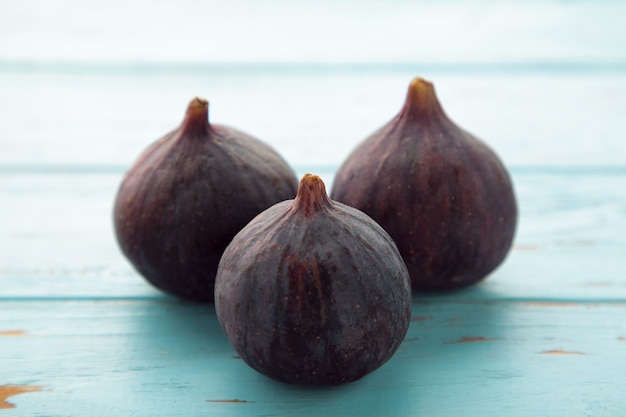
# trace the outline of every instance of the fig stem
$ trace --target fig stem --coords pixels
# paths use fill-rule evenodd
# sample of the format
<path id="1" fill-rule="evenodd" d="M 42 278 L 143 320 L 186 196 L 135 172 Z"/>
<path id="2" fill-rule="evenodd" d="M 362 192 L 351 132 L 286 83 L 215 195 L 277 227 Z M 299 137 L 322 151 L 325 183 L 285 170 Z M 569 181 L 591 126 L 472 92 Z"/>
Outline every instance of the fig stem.
<path id="1" fill-rule="evenodd" d="M 426 121 L 432 119 L 437 116 L 441 116 L 446 117 L 444 112 L 437 97 L 433 83 L 420 77 L 415 77 L 411 82 L 409 86 L 404 106 L 401 113 L 406 115 L 412 120 Z"/>
<path id="2" fill-rule="evenodd" d="M 318 211 L 323 210 L 331 205 L 332 201 L 327 194 L 325 185 L 322 179 L 316 175 L 306 173 L 300 181 L 297 193 L 292 206 L 294 210 L 303 211 L 306 217 L 311 217 Z"/>
<path id="3" fill-rule="evenodd" d="M 187 109 L 185 118 L 182 125 L 182 131 L 188 134 L 207 134 L 210 128 L 208 117 L 208 110 L 209 104 L 207 100 L 199 97 L 196 97 L 190 101 Z"/>

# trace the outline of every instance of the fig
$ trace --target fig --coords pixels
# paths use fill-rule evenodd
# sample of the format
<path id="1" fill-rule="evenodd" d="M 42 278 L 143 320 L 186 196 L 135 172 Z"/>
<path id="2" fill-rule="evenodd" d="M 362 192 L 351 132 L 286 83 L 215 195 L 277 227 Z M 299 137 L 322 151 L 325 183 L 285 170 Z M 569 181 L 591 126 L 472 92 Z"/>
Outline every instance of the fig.
<path id="1" fill-rule="evenodd" d="M 279 203 L 260 214 L 241 230 L 226 249 L 220 262 L 216 279 L 215 307 L 218 320 L 236 352 L 252 368 L 269 377 L 283 382 L 305 385 L 336 385 L 354 381 L 382 366 L 393 355 L 406 335 L 410 321 L 412 297 L 408 273 L 394 242 L 384 230 L 364 213 L 330 199 L 320 177 L 309 174 L 302 177 L 295 199 Z"/>
<path id="2" fill-rule="evenodd" d="M 450 290 L 469 286 L 482 280 L 503 262 L 511 247 L 517 223 L 517 204 L 512 182 L 508 171 L 496 153 L 482 141 L 455 124 L 445 113 L 437 98 L 433 84 L 417 76 L 410 84 L 404 105 L 395 118 L 361 142 L 343 162 L 336 173 L 330 198 L 362 210 L 382 226 L 395 241 L 410 273 L 413 291 Z"/>
<path id="3" fill-rule="evenodd" d="M 189 103 L 182 125 L 149 146 L 127 172 L 120 185 L 114 204 L 114 229 L 121 250 L 140 274 L 150 283 L 162 291 L 183 299 L 205 302 L 213 302 L 215 276 L 221 255 L 236 233 L 258 214 L 278 202 L 294 198 L 297 191 L 298 180 L 291 168 L 268 144 L 231 127 L 209 123 L 207 100 L 196 98 Z"/>

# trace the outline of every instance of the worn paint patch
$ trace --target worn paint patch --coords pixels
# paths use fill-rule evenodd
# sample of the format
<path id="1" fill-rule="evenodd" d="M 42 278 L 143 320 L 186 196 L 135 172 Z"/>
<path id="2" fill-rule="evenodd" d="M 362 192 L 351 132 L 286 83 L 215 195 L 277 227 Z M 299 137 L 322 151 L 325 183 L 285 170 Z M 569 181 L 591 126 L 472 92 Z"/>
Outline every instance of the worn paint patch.
<path id="1" fill-rule="evenodd" d="M 0 409 L 8 409 L 15 408 L 15 405 L 6 401 L 10 397 L 11 397 L 25 393 L 42 391 L 40 386 L 18 385 L 0 385 Z"/>
<path id="2" fill-rule="evenodd" d="M 424 321 L 433 320 L 433 316 L 413 316 L 411 319 L 412 322 L 420 322 Z"/>
<path id="3" fill-rule="evenodd" d="M 585 355 L 585 353 L 576 351 L 568 351 L 557 349 L 553 350 L 549 350 L 541 352 L 541 354 L 552 355 Z"/>
<path id="4" fill-rule="evenodd" d="M 16 337 L 25 336 L 28 334 L 27 333 L 21 330 L 0 330 L 0 336 L 11 337 Z"/>
<path id="5" fill-rule="evenodd" d="M 487 338 L 480 336 L 476 336 L 478 337 L 463 337 L 453 342 L 447 342 L 447 344 L 466 343 L 467 343 L 490 341 L 494 339 Z"/>
<path id="6" fill-rule="evenodd" d="M 206 400 L 206 402 L 211 403 L 256 403 L 253 401 L 249 401 L 237 399 L 224 399 L 220 400 Z"/>
<path id="7" fill-rule="evenodd" d="M 626 342 L 626 337 L 621 336 L 623 337 L 618 337 L 618 341 L 625 342 Z"/>

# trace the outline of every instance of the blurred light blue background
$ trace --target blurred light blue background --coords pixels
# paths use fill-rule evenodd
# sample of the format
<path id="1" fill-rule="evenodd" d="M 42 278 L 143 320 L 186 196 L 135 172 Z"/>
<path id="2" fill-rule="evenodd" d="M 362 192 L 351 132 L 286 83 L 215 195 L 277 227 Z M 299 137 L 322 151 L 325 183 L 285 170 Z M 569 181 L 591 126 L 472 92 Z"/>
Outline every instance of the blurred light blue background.
<path id="1" fill-rule="evenodd" d="M 445 110 L 453 120 L 490 144 L 509 166 L 578 166 L 623 165 L 626 161 L 626 2 L 617 1 L 414 1 L 398 0 L 374 1 L 170 1 L 0 1 L 0 164 L 7 166 L 63 165 L 128 166 L 146 145 L 180 124 L 188 100 L 199 95 L 211 101 L 210 121 L 235 126 L 273 145 L 295 168 L 332 170 L 360 140 L 392 118 L 401 108 L 410 78 L 420 75 L 433 81 Z"/>

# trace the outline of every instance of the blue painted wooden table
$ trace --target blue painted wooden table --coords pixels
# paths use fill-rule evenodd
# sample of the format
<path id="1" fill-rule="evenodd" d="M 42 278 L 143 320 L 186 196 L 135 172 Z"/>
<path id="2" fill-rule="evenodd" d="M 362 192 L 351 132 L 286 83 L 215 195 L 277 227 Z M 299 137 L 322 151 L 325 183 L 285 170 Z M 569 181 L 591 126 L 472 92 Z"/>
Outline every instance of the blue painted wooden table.
<path id="1" fill-rule="evenodd" d="M 626 6 L 618 2 L 508 3 L 479 10 L 450 0 L 420 8 L 412 3 L 364 2 L 353 17 L 354 8 L 312 1 L 301 16 L 288 3 L 268 2 L 296 16 L 286 22 L 244 0 L 240 4 L 253 7 L 255 18 L 245 22 L 261 36 L 252 48 L 246 36 L 222 23 L 204 28 L 198 17 L 169 9 L 177 42 L 158 38 L 170 61 L 160 62 L 162 50 L 138 48 L 162 32 L 151 26 L 162 7 L 152 8 L 139 30 L 100 38 L 96 27 L 86 38 L 74 36 L 81 18 L 95 14 L 70 1 L 82 13 L 29 37 L 18 29 L 37 30 L 37 18 L 16 26 L 11 19 L 28 15 L 28 6 L 14 5 L 0 16 L 0 35 L 12 34 L 14 42 L 0 42 L 0 416 L 459 416 L 626 416 L 626 76 L 623 16 Z M 386 365 L 355 383 L 332 388 L 306 388 L 276 383 L 250 369 L 235 354 L 221 330 L 212 306 L 185 303 L 157 292 L 134 271 L 118 249 L 112 232 L 111 210 L 116 189 L 126 169 L 145 146 L 179 124 L 188 101 L 197 94 L 210 100 L 212 121 L 238 127 L 270 143 L 292 164 L 299 176 L 309 171 L 322 176 L 330 188 L 335 170 L 356 143 L 397 114 L 411 78 L 418 75 L 432 80 L 448 116 L 495 148 L 511 171 L 519 203 L 520 220 L 514 246 L 505 263 L 481 284 L 455 293 L 415 295 L 410 330 L 400 349 Z M 210 40 L 225 31 L 235 40 L 229 44 L 207 43 L 212 59 L 194 60 L 201 25 Z M 115 2 L 101 2 L 96 20 L 107 28 L 121 16 Z M 304 16 L 329 19 L 318 44 L 308 38 Z M 448 5 L 480 19 L 481 24 L 445 19 Z M 371 30 L 382 15 L 395 40 L 377 44 L 380 34 Z M 241 17 L 236 6 L 200 10 L 222 18 Z M 57 41 L 77 40 L 50 59 L 48 36 Z M 261 21 L 294 34 L 286 37 L 262 31 Z M 439 52 L 414 39 L 428 39 L 437 32 Z M 291 63 L 253 64 L 257 61 L 278 62 L 281 52 L 290 53 Z M 355 48 L 347 33 L 366 40 L 368 48 Z M 423 16 L 422 25 L 410 26 L 415 15 Z M 460 49 L 459 31 L 468 37 Z"/>
<path id="2" fill-rule="evenodd" d="M 2 263 L 0 282 L 0 416 L 121 415 L 344 415 L 367 416 L 398 415 L 550 415 L 555 416 L 622 415 L 626 407 L 626 237 L 626 199 L 622 190 L 626 189 L 626 169 L 512 169 L 521 206 L 521 219 L 517 242 L 505 264 L 480 286 L 443 296 L 415 296 L 410 330 L 399 351 L 386 365 L 358 382 L 335 388 L 315 389 L 290 386 L 274 382 L 248 368 L 234 353 L 218 324 L 212 306 L 189 304 L 160 294 L 141 279 L 118 253 L 110 227 L 110 203 L 122 172 L 60 169 L 51 172 L 22 168 L 0 173 L 3 207 Z"/>

